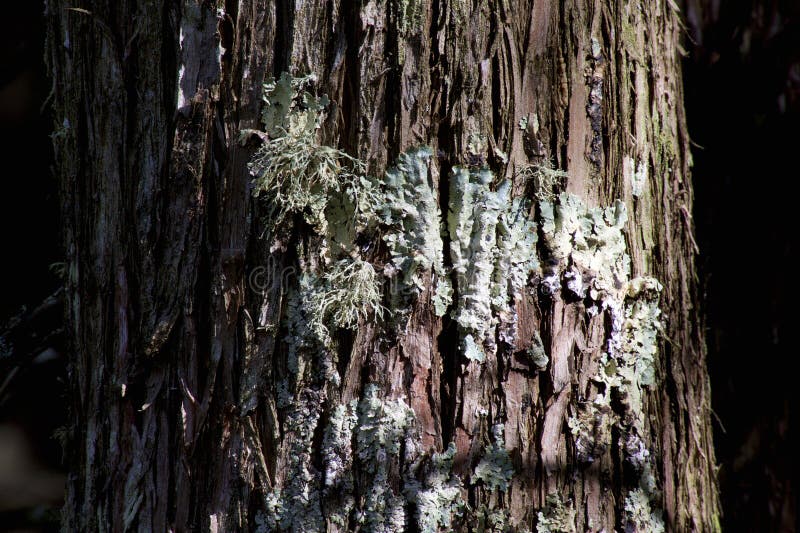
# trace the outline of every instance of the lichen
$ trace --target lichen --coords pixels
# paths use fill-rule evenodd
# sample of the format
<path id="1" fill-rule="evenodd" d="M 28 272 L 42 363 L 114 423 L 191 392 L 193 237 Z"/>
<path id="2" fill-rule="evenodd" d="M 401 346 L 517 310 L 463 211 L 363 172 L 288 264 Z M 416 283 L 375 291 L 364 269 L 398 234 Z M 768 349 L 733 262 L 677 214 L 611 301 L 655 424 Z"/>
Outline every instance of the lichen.
<path id="1" fill-rule="evenodd" d="M 662 287 L 658 281 L 652 278 L 637 278 L 624 284 L 615 299 L 609 299 L 604 303 L 611 317 L 611 330 L 597 380 L 620 391 L 626 414 L 622 421 L 629 429 L 643 435 L 645 431 L 642 410 L 642 388 L 655 385 L 656 379 L 655 368 L 658 349 L 658 332 L 661 328 L 658 301 Z"/>
<path id="2" fill-rule="evenodd" d="M 587 208 L 578 197 L 563 193 L 552 201 L 540 196 L 539 206 L 544 245 L 548 258 L 542 284 L 543 291 L 552 295 L 564 290 L 586 302 L 589 318 L 603 312 L 610 321 L 610 332 L 599 362 L 599 370 L 595 380 L 603 385 L 601 391 L 592 402 L 580 402 L 568 422 L 574 441 L 576 457 L 580 462 L 592 462 L 607 449 L 611 442 L 611 428 L 615 425 L 621 433 L 625 459 L 639 478 L 640 487 L 647 487 L 648 494 L 656 494 L 657 481 L 652 473 L 650 452 L 645 444 L 647 435 L 642 398 L 643 389 L 656 384 L 656 366 L 660 310 L 658 304 L 661 286 L 657 280 L 644 277 L 630 280 L 630 259 L 627 254 L 623 230 L 627 217 L 624 204 L 619 201 L 607 208 Z M 620 401 L 621 410 L 614 412 L 610 400 L 613 392 Z"/>
<path id="3" fill-rule="evenodd" d="M 531 274 L 539 269 L 538 258 L 535 251 L 538 238 L 536 223 L 529 217 L 529 204 L 521 199 L 514 199 L 508 208 L 502 210 L 498 218 L 496 257 L 491 289 L 492 305 L 495 311 L 502 319 L 504 315 L 514 315 L 512 320 L 516 322 L 516 316 L 509 303 L 520 294 L 526 285 Z M 509 206 L 510 187 L 497 190 L 504 205 Z"/>
<path id="4" fill-rule="evenodd" d="M 659 298 L 662 287 L 658 281 L 652 278 L 637 278 L 627 283 L 625 293 L 625 302 L 619 338 L 619 345 L 615 347 L 619 354 L 618 359 L 622 359 L 631 370 L 639 385 L 646 386 L 655 384 L 655 360 L 658 349 L 658 332 L 661 327 L 660 318 Z"/>
<path id="5" fill-rule="evenodd" d="M 287 347 L 287 368 L 296 383 L 306 374 L 306 368 L 315 362 L 328 382 L 339 384 L 339 376 L 332 359 L 332 340 L 324 321 L 324 315 L 321 311 L 319 302 L 324 300 L 324 286 L 322 281 L 310 271 L 301 272 L 297 288 L 290 287 L 287 296 L 287 304 L 284 321 L 286 333 L 283 339 Z"/>
<path id="6" fill-rule="evenodd" d="M 497 424 L 492 427 L 494 442 L 484 449 L 483 457 L 475 468 L 472 477 L 473 481 L 480 481 L 487 490 L 492 491 L 497 490 L 504 492 L 508 490 L 514 471 L 508 451 L 505 447 L 504 436 L 504 424 Z"/>
<path id="7" fill-rule="evenodd" d="M 511 182 L 503 181 L 492 191 L 493 174 L 487 169 L 454 167 L 450 178 L 450 203 L 447 221 L 450 239 L 450 256 L 456 281 L 458 299 L 453 316 L 462 334 L 462 350 L 469 359 L 483 361 L 487 352 L 494 352 L 496 327 L 500 322 L 512 325 L 511 332 L 501 336 L 505 342 L 512 343 L 516 315 L 510 305 L 526 284 L 531 273 L 539 268 L 535 248 L 537 236 L 535 223 L 529 218 L 527 204 L 520 200 L 511 200 Z"/>
<path id="8" fill-rule="evenodd" d="M 582 463 L 591 463 L 605 452 L 611 444 L 612 436 L 611 431 L 614 420 L 613 412 L 608 400 L 604 395 L 600 394 L 593 402 L 579 402 L 575 416 L 568 417 L 568 426 L 573 437 L 577 459 Z"/>
<path id="9" fill-rule="evenodd" d="M 284 428 L 284 444 L 287 448 L 285 471 L 285 482 L 277 486 L 265 496 L 264 505 L 265 510 L 261 525 L 267 531 L 314 532 L 325 530 L 320 497 L 321 473 L 314 467 L 313 450 L 314 433 L 320 416 L 323 397 L 322 393 L 308 388 L 294 401 L 287 416 Z"/>
<path id="10" fill-rule="evenodd" d="M 407 316 L 409 306 L 425 287 L 424 274 L 431 270 L 437 281 L 432 297 L 437 314 L 443 315 L 449 305 L 452 291 L 443 263 L 443 242 L 441 236 L 441 220 L 436 196 L 428 175 L 428 163 L 433 151 L 427 147 L 417 147 L 400 155 L 395 165 L 386 172 L 382 183 L 383 193 L 383 205 L 382 220 L 388 228 L 384 236 L 391 255 L 391 263 L 383 272 L 396 281 L 396 288 L 392 292 L 395 299 L 393 309 L 397 309 L 402 316 Z"/>
<path id="11" fill-rule="evenodd" d="M 624 505 L 624 527 L 626 533 L 663 533 L 666 529 L 660 512 L 653 511 L 650 500 L 644 490 L 638 488 L 628 492 Z"/>
<path id="12" fill-rule="evenodd" d="M 633 197 L 639 197 L 643 194 L 648 178 L 648 168 L 647 161 L 643 159 L 636 165 L 635 160 L 630 157 L 626 157 L 626 166 L 630 168 L 631 190 Z"/>
<path id="13" fill-rule="evenodd" d="M 560 496 L 556 493 L 550 493 L 546 498 L 545 508 L 537 513 L 537 524 L 536 529 L 537 533 L 576 533 L 575 519 L 577 513 L 571 500 L 565 505 Z"/>
<path id="14" fill-rule="evenodd" d="M 326 323 L 338 328 L 355 329 L 359 320 L 363 320 L 372 314 L 376 320 L 382 318 L 384 309 L 382 305 L 381 279 L 374 269 L 371 263 L 358 259 L 347 258 L 336 262 L 326 268 L 319 287 L 311 293 L 311 313 L 315 321 L 319 321 L 317 327 L 324 328 Z"/>
<path id="15" fill-rule="evenodd" d="M 414 421 L 414 413 L 402 399 L 386 400 L 379 398 L 377 385 L 371 384 L 366 387 L 362 398 L 358 405 L 358 421 L 356 431 L 356 453 L 363 470 L 369 477 L 369 486 L 365 489 L 364 503 L 358 514 L 357 520 L 368 532 L 401 532 L 405 530 L 405 499 L 397 493 L 389 481 L 392 458 L 398 455 L 402 443 L 406 441 Z"/>
<path id="16" fill-rule="evenodd" d="M 324 492 L 326 504 L 327 518 L 333 523 L 344 526 L 348 516 L 355 504 L 353 493 L 353 462 L 352 442 L 354 430 L 357 424 L 356 406 L 357 402 L 353 401 L 350 405 L 338 405 L 333 410 L 323 436 L 322 452 L 324 468 Z"/>
<path id="17" fill-rule="evenodd" d="M 270 208 L 270 222 L 274 225 L 282 223 L 289 214 L 299 213 L 321 235 L 329 230 L 326 215 L 330 199 L 335 196 L 344 197 L 339 203 L 352 206 L 354 218 L 363 226 L 373 214 L 371 207 L 375 199 L 371 182 L 364 177 L 365 166 L 361 161 L 336 148 L 320 144 L 317 139 L 317 130 L 320 126 L 328 100 L 325 96 L 318 98 L 301 89 L 314 80 L 313 75 L 294 79 L 285 72 L 278 81 L 268 80 L 264 88 L 265 105 L 262 118 L 265 134 L 260 134 L 263 142 L 248 165 L 253 176 L 253 196 L 265 198 Z"/>
<path id="18" fill-rule="evenodd" d="M 549 362 L 549 358 L 547 354 L 540 335 L 538 331 L 535 331 L 531 340 L 531 346 L 527 349 L 527 354 L 531 362 L 537 370 L 546 370 L 547 366 Z"/>
<path id="19" fill-rule="evenodd" d="M 464 509 L 464 504 L 461 498 L 461 491 L 463 487 L 460 479 L 452 473 L 453 462 L 456 452 L 456 445 L 451 442 L 447 449 L 441 453 L 434 453 L 428 461 L 421 465 L 417 465 L 417 476 L 407 474 L 404 479 L 404 493 L 408 501 L 414 504 L 416 509 L 415 514 L 418 529 L 422 533 L 435 533 L 442 530 L 451 530 L 453 519 L 461 514 Z M 424 477 L 421 481 L 417 478 L 420 474 Z"/>
<path id="20" fill-rule="evenodd" d="M 552 162 L 545 159 L 542 163 L 524 166 L 518 173 L 524 179 L 531 182 L 535 198 L 539 201 L 553 201 L 555 197 L 556 191 L 562 188 L 568 175 L 565 171 L 555 168 Z M 531 121 L 532 128 L 535 134 L 538 132 L 539 126 L 538 115 L 534 114 Z"/>
<path id="21" fill-rule="evenodd" d="M 539 202 L 545 245 L 555 266 L 543 279 L 543 286 L 550 294 L 561 290 L 561 274 L 566 273 L 567 288 L 577 296 L 582 298 L 588 295 L 594 301 L 603 301 L 606 294 L 616 293 L 629 277 L 630 263 L 622 230 L 627 218 L 626 206 L 620 200 L 608 208 L 587 208 L 579 198 L 571 194 L 561 193 L 556 204 L 545 199 Z"/>

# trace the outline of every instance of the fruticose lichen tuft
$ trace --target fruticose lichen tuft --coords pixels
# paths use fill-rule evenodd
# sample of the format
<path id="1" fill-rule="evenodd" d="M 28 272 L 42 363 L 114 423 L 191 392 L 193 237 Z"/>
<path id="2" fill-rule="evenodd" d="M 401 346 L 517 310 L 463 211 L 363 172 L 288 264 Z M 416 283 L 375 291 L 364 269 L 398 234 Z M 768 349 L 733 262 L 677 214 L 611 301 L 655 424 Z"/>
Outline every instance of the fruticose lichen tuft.
<path id="1" fill-rule="evenodd" d="M 481 481 L 486 488 L 490 491 L 499 490 L 503 492 L 508 490 L 514 471 L 508 451 L 505 447 L 504 436 L 504 424 L 497 424 L 492 427 L 494 441 L 489 446 L 485 448 L 483 457 L 475 468 L 473 475 L 473 481 Z"/>
<path id="2" fill-rule="evenodd" d="M 264 86 L 265 107 L 262 116 L 265 134 L 261 134 L 263 142 L 249 164 L 253 177 L 253 196 L 266 198 L 271 210 L 271 224 L 280 224 L 288 214 L 299 213 L 319 234 L 326 234 L 328 227 L 327 211 L 331 197 L 342 196 L 340 203 L 348 203 L 354 210 L 352 216 L 359 225 L 367 224 L 372 214 L 370 208 L 375 197 L 372 184 L 364 175 L 364 164 L 339 149 L 321 144 L 317 141 L 317 130 L 321 124 L 324 109 L 328 102 L 327 97 L 318 98 L 301 89 L 315 79 L 311 76 L 293 78 L 285 72 L 278 81 L 270 80 Z"/>
<path id="3" fill-rule="evenodd" d="M 575 519 L 577 514 L 573 504 L 570 500 L 566 506 L 562 501 L 560 497 L 557 493 L 550 493 L 546 499 L 546 504 L 543 510 L 538 512 L 536 533 L 576 533 Z"/>
<path id="4" fill-rule="evenodd" d="M 371 313 L 379 320 L 383 314 L 381 280 L 371 263 L 358 259 L 345 258 L 332 264 L 326 269 L 318 289 L 311 294 L 312 315 L 321 322 L 318 327 L 323 327 L 326 322 L 338 328 L 354 329 L 360 319 L 366 319 Z"/>
<path id="5" fill-rule="evenodd" d="M 555 197 L 556 191 L 562 188 L 564 183 L 568 176 L 566 172 L 560 169 L 556 169 L 551 161 L 546 160 L 540 164 L 525 166 L 518 174 L 532 183 L 535 198 L 539 201 L 552 201 Z M 538 131 L 538 116 L 534 115 L 533 120 L 534 129 Z"/>

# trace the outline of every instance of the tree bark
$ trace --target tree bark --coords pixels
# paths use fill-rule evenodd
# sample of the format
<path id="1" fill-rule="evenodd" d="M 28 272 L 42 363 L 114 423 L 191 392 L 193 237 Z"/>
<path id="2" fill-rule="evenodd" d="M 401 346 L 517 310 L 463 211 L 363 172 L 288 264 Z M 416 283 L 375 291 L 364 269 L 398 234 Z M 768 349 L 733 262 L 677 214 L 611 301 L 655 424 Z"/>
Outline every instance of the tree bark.
<path id="1" fill-rule="evenodd" d="M 680 67 L 681 18 L 673 2 L 399 0 L 210 2 L 157 0 L 130 2 L 49 0 L 47 57 L 54 84 L 55 145 L 64 226 L 72 420 L 66 452 L 71 468 L 63 517 L 66 530 L 264 530 L 441 530 L 633 531 L 714 531 L 720 528 L 702 318 L 698 315 L 691 214 L 692 196 Z M 330 274 L 330 239 L 297 211 L 277 225 L 266 215 L 269 193 L 256 197 L 248 163 L 273 134 L 241 135 L 244 130 L 267 131 L 261 121 L 263 81 L 283 74 L 316 76 L 303 87 L 330 100 L 313 146 L 333 146 L 364 162 L 384 198 L 389 198 L 387 170 L 410 176 L 401 156 L 423 145 L 432 148 L 424 172 L 415 190 L 429 191 L 440 212 L 422 224 L 444 258 L 441 266 L 414 263 L 421 285 L 396 298 L 398 274 L 381 267 L 395 257 L 390 241 L 392 213 L 356 236 L 357 253 L 379 276 L 387 312 L 361 314 L 356 327 L 323 325 L 330 339 L 305 341 L 313 317 L 304 310 L 303 276 Z M 478 321 L 484 361 L 471 357 L 461 316 L 481 287 L 458 275 L 452 250 L 458 240 L 446 220 L 466 191 L 452 185 L 457 175 L 489 169 L 492 182 L 480 193 L 491 199 L 506 179 L 514 197 L 524 198 L 539 244 L 528 250 L 538 262 L 518 289 Z M 574 290 L 577 237 L 564 234 L 574 253 L 560 256 L 546 209 L 573 210 L 584 222 L 618 199 L 628 216 L 596 222 L 596 231 L 621 231 L 631 270 L 598 297 L 590 290 L 607 264 L 583 273 L 584 286 Z M 633 282 L 646 276 L 660 280 L 660 324 L 652 381 L 637 367 L 623 377 L 613 345 L 627 334 L 625 314 L 652 308 L 654 294 L 640 300 Z M 454 282 L 453 302 L 442 317 L 433 307 L 440 278 Z M 480 279 L 480 256 L 470 247 L 466 269 Z M 501 227 L 486 254 L 501 262 Z M 548 361 L 533 360 L 539 338 Z M 478 202 L 466 220 L 483 213 Z"/>

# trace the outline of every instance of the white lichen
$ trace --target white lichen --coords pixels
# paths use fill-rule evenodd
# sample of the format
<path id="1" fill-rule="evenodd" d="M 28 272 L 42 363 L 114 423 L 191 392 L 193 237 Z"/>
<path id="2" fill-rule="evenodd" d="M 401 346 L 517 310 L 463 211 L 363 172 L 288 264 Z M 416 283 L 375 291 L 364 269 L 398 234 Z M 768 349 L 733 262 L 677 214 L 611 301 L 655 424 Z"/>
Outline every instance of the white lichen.
<path id="1" fill-rule="evenodd" d="M 382 185 L 384 194 L 382 220 L 389 228 L 383 237 L 389 248 L 392 263 L 383 271 L 397 281 L 393 295 L 400 298 L 395 308 L 400 310 L 401 314 L 406 313 L 410 304 L 425 288 L 424 273 L 432 271 L 437 283 L 432 298 L 437 314 L 443 315 L 449 305 L 452 291 L 443 263 L 443 243 L 441 235 L 441 218 L 435 193 L 429 177 L 428 166 L 432 151 L 427 147 L 419 147 L 407 151 L 400 155 L 395 165 L 386 172 Z"/>
<path id="2" fill-rule="evenodd" d="M 551 493 L 546 498 L 545 508 L 537 513 L 537 524 L 536 529 L 537 533 L 576 533 L 576 527 L 575 522 L 577 513 L 571 500 L 565 505 L 560 496 L 556 493 Z"/>
<path id="3" fill-rule="evenodd" d="M 505 447 L 504 436 L 504 424 L 495 424 L 492 428 L 494 440 L 489 446 L 484 449 L 483 457 L 475 468 L 472 477 L 473 481 L 480 481 L 487 490 L 492 491 L 497 490 L 504 492 L 508 490 L 514 471 L 508 451 Z"/>
<path id="4" fill-rule="evenodd" d="M 639 161 L 638 165 L 636 164 L 634 159 L 630 157 L 626 157 L 626 167 L 629 167 L 631 183 L 631 191 L 634 197 L 639 197 L 643 194 L 648 178 L 648 168 L 647 161 L 643 159 Z"/>

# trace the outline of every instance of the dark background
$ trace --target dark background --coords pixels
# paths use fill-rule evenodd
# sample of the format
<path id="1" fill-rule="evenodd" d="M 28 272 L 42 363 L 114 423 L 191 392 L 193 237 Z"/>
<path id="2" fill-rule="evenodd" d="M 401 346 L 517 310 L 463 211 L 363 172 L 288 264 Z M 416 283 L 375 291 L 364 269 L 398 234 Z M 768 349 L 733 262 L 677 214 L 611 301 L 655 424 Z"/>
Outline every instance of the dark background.
<path id="1" fill-rule="evenodd" d="M 797 531 L 796 399 L 800 381 L 793 372 L 795 362 L 800 363 L 800 343 L 793 335 L 800 327 L 799 299 L 795 292 L 800 272 L 798 246 L 800 223 L 800 123 L 800 1 L 685 0 L 684 7 L 686 27 L 684 77 L 689 130 L 694 143 L 695 222 L 701 254 L 699 260 L 701 284 L 704 290 L 717 457 L 720 467 L 724 531 Z M 25 318 L 60 286 L 57 264 L 61 259 L 57 187 L 50 174 L 53 161 L 49 137 L 53 129 L 46 102 L 50 90 L 43 61 L 42 4 L 33 1 L 4 4 L 4 24 L 0 42 L 0 335 L 16 315 Z M 21 366 L 0 355 L 0 531 L 56 531 L 64 478 L 56 432 L 65 423 L 63 339 L 56 319 L 46 315 L 38 320 L 37 338 L 52 334 L 35 348 L 44 352 Z"/>

